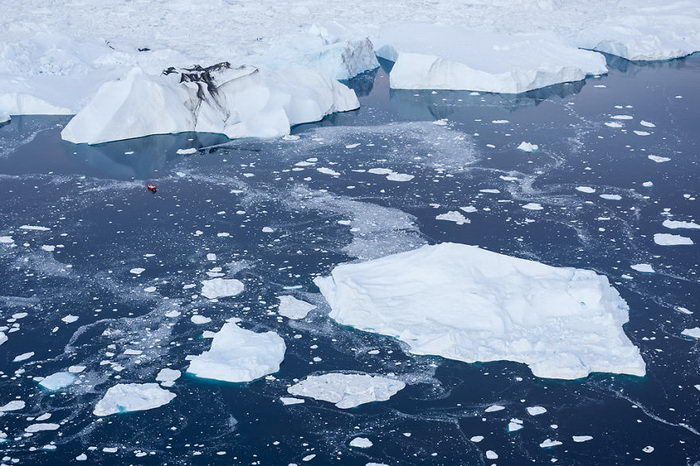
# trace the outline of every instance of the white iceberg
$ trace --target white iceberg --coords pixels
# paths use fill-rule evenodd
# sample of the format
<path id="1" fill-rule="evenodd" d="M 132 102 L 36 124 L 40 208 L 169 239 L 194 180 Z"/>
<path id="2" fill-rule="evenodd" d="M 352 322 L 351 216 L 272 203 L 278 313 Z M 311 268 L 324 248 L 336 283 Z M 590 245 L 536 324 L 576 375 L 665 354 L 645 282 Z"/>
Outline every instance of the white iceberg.
<path id="1" fill-rule="evenodd" d="M 376 375 L 364 374 L 326 373 L 326 374 L 310 376 L 287 389 L 290 394 L 334 403 L 337 408 L 344 409 L 352 408 L 363 404 L 378 401 L 386 401 L 399 391 L 405 388 L 405 383 L 395 379 Z"/>
<path id="2" fill-rule="evenodd" d="M 106 82 L 60 133 L 62 138 L 70 142 L 94 144 L 158 134 L 178 133 L 191 131 L 221 133 L 231 138 L 253 137 L 272 138 L 289 134 L 292 125 L 316 121 L 332 113 L 356 109 L 360 106 L 354 91 L 335 80 L 312 71 L 297 68 L 273 71 L 246 66 L 235 68 L 224 62 L 206 68 L 196 67 L 181 70 L 169 69 L 159 76 L 149 75 L 139 68 L 133 68 L 123 79 Z"/>
<path id="3" fill-rule="evenodd" d="M 33 433 L 45 431 L 53 431 L 59 429 L 61 425 L 54 423 L 36 423 L 28 426 L 23 430 L 28 433 Z"/>
<path id="4" fill-rule="evenodd" d="M 43 379 L 39 384 L 40 385 L 45 388 L 52 391 L 61 389 L 71 385 L 75 382 L 76 376 L 69 372 L 57 372 Z"/>
<path id="5" fill-rule="evenodd" d="M 303 319 L 312 310 L 316 308 L 316 306 L 293 297 L 294 296 L 279 296 L 279 300 L 280 302 L 278 310 L 279 314 L 293 320 Z"/>
<path id="6" fill-rule="evenodd" d="M 191 359 L 187 372 L 201 378 L 219 380 L 227 382 L 248 382 L 278 371 L 285 354 L 286 348 L 285 342 L 277 333 L 270 331 L 262 333 L 258 333 L 238 327 L 236 319 L 224 324 L 220 330 L 214 334 L 210 349 L 202 354 Z"/>
<path id="7" fill-rule="evenodd" d="M 690 238 L 679 235 L 663 233 L 658 233 L 654 235 L 654 241 L 657 245 L 664 246 L 692 245 L 695 243 Z"/>
<path id="8" fill-rule="evenodd" d="M 202 281 L 202 289 L 201 294 L 207 298 L 211 299 L 215 299 L 223 297 L 230 297 L 238 295 L 243 291 L 244 287 L 243 283 L 235 279 L 213 278 L 215 279 L 206 280 Z"/>
<path id="9" fill-rule="evenodd" d="M 687 336 L 698 339 L 700 339 L 700 327 L 694 327 L 696 328 L 691 328 L 683 330 L 681 333 L 682 335 Z"/>
<path id="10" fill-rule="evenodd" d="M 519 150 L 526 152 L 536 152 L 539 150 L 539 146 L 536 144 L 531 143 L 524 141 L 522 142 L 521 142 L 517 148 Z"/>
<path id="11" fill-rule="evenodd" d="M 363 437 L 357 437 L 352 439 L 348 444 L 352 447 L 359 448 L 363 448 L 363 449 L 372 447 L 373 446 L 373 442 L 367 438 Z"/>
<path id="12" fill-rule="evenodd" d="M 338 265 L 328 277 L 319 277 L 314 280 L 331 307 L 330 317 L 340 323 L 366 331 L 391 336 L 407 343 L 412 353 L 439 356 L 467 362 L 507 360 L 526 363 L 537 377 L 572 379 L 584 377 L 593 372 L 607 372 L 645 376 L 645 365 L 638 348 L 631 343 L 621 326 L 628 321 L 628 306 L 605 277 L 588 270 L 554 267 L 461 244 L 442 243 L 362 263 Z"/>
<path id="13" fill-rule="evenodd" d="M 671 229 L 700 229 L 700 224 L 694 222 L 667 220 L 669 219 L 663 221 L 662 225 L 666 228 Z"/>
<path id="14" fill-rule="evenodd" d="M 10 121 L 11 118 L 9 113 L 3 112 L 1 109 L 0 112 L 0 124 Z"/>
<path id="15" fill-rule="evenodd" d="M 384 29 L 377 40 L 379 56 L 396 62 L 390 73 L 390 87 L 397 89 L 443 89 L 466 90 L 503 93 L 519 93 L 560 83 L 583 80 L 587 75 L 607 73 L 604 57 L 598 53 L 579 49 L 566 43 L 555 35 L 546 33 L 520 34 L 494 33 L 428 24 L 414 24 L 404 23 Z"/>
<path id="16" fill-rule="evenodd" d="M 176 394 L 162 388 L 156 383 L 130 383 L 126 384 L 118 384 L 109 388 L 103 397 L 96 405 L 92 413 L 97 416 L 104 416 L 119 413 L 148 410 L 160 407 L 167 404 L 176 397 Z"/>
<path id="17" fill-rule="evenodd" d="M 157 373 L 155 380 L 161 383 L 161 385 L 165 387 L 169 387 L 173 386 L 175 381 L 181 377 L 181 371 L 168 368 L 163 368 Z"/>

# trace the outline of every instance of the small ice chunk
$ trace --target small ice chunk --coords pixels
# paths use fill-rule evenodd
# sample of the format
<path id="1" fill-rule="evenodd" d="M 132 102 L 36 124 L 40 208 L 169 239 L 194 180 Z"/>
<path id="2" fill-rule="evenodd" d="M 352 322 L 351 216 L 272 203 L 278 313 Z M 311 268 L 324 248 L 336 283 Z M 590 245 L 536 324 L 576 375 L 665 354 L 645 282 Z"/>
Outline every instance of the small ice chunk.
<path id="1" fill-rule="evenodd" d="M 588 435 L 582 435 L 580 436 L 572 436 L 572 440 L 577 443 L 580 443 L 589 441 L 593 439 L 593 437 Z"/>
<path id="2" fill-rule="evenodd" d="M 199 150 L 195 148 L 187 148 L 185 149 L 178 149 L 176 152 L 177 154 L 182 155 L 188 155 L 196 153 Z"/>
<path id="3" fill-rule="evenodd" d="M 320 167 L 316 169 L 319 173 L 330 175 L 336 177 L 342 175 L 338 172 L 330 168 L 326 167 Z"/>
<path id="4" fill-rule="evenodd" d="M 655 128 L 656 126 L 656 125 L 650 122 L 643 120 L 641 120 L 639 125 L 650 128 Z"/>
<path id="5" fill-rule="evenodd" d="M 24 401 L 20 400 L 13 400 L 0 407 L 0 413 L 5 412 L 15 411 L 19 410 L 24 409 L 26 405 Z"/>
<path id="6" fill-rule="evenodd" d="M 48 231 L 51 229 L 50 228 L 42 226 L 30 225 L 23 225 L 18 228 L 22 230 L 37 231 Z"/>
<path id="7" fill-rule="evenodd" d="M 517 148 L 519 150 L 526 152 L 535 152 L 539 150 L 539 146 L 538 145 L 523 141 L 524 142 L 521 142 Z"/>
<path id="8" fill-rule="evenodd" d="M 679 235 L 662 233 L 654 234 L 654 241 L 657 245 L 666 246 L 689 245 L 693 245 L 694 243 L 690 238 Z"/>
<path id="9" fill-rule="evenodd" d="M 130 268 L 130 273 L 135 275 L 139 275 L 143 273 L 145 270 L 145 268 L 132 268 L 131 270 Z"/>
<path id="10" fill-rule="evenodd" d="M 500 405 L 492 405 L 488 407 L 483 411 L 487 413 L 500 411 L 505 409 L 505 407 Z"/>
<path id="11" fill-rule="evenodd" d="M 278 313 L 290 319 L 296 320 L 305 318 L 310 311 L 316 308 L 316 306 L 291 296 L 284 295 L 286 296 L 279 296 L 280 305 L 279 303 Z"/>
<path id="12" fill-rule="evenodd" d="M 401 182 L 406 182 L 412 180 L 414 177 L 414 175 L 398 173 L 392 173 L 388 175 L 387 174 L 386 179 L 390 181 Z"/>
<path id="13" fill-rule="evenodd" d="M 378 401 L 386 401 L 406 386 L 404 382 L 395 379 L 377 375 L 363 374 L 327 373 L 320 375 L 313 375 L 288 388 L 289 393 L 296 396 L 301 396 L 334 403 L 337 408 L 344 409 L 352 408 L 363 404 Z"/>
<path id="14" fill-rule="evenodd" d="M 284 340 L 276 333 L 272 331 L 258 333 L 238 327 L 236 320 L 224 324 L 220 330 L 214 334 L 210 349 L 202 354 L 191 359 L 187 372 L 201 378 L 219 380 L 227 382 L 248 382 L 278 371 L 280 365 L 284 358 L 286 347 Z"/>
<path id="15" fill-rule="evenodd" d="M 71 385 L 75 382 L 76 376 L 69 372 L 57 372 L 45 378 L 38 384 L 43 387 L 52 391 L 61 389 Z"/>
<path id="16" fill-rule="evenodd" d="M 14 239 L 10 236 L 0 236 L 0 244 L 14 244 Z"/>
<path id="17" fill-rule="evenodd" d="M 305 402 L 305 400 L 303 399 L 292 397 L 280 397 L 280 401 L 285 405 L 290 405 L 301 404 Z"/>
<path id="18" fill-rule="evenodd" d="M 524 428 L 522 420 L 518 419 L 511 419 L 508 425 L 508 432 L 514 432 Z"/>
<path id="19" fill-rule="evenodd" d="M 207 298 L 212 299 L 235 296 L 239 294 L 243 291 L 244 287 L 243 283 L 241 281 L 234 279 L 216 278 L 202 281 L 202 289 L 201 294 Z"/>
<path id="20" fill-rule="evenodd" d="M 632 116 L 628 115 L 615 115 L 611 116 L 612 119 L 621 120 L 632 120 L 633 118 Z"/>
<path id="21" fill-rule="evenodd" d="M 471 220 L 467 218 L 461 213 L 458 211 L 449 211 L 449 212 L 437 215 L 436 220 L 450 221 L 455 223 L 458 225 L 462 225 L 466 224 L 471 223 Z"/>
<path id="22" fill-rule="evenodd" d="M 695 222 L 677 221 L 667 219 L 663 221 L 662 225 L 669 229 L 700 229 L 700 224 Z"/>
<path id="23" fill-rule="evenodd" d="M 633 133 L 639 136 L 647 136 L 651 134 L 650 132 L 637 130 L 633 130 Z"/>
<path id="24" fill-rule="evenodd" d="M 523 210 L 524 209 L 536 211 L 543 210 L 543 206 L 541 204 L 537 203 L 528 203 L 522 206 Z"/>
<path id="25" fill-rule="evenodd" d="M 13 360 L 13 362 L 20 362 L 28 359 L 34 356 L 35 353 L 33 352 L 27 352 L 16 356 Z"/>
<path id="26" fill-rule="evenodd" d="M 181 371 L 168 368 L 162 368 L 157 374 L 155 378 L 156 381 L 161 382 L 162 385 L 167 386 L 172 386 L 176 380 L 181 377 Z"/>
<path id="27" fill-rule="evenodd" d="M 486 454 L 486 458 L 489 459 L 494 460 L 499 458 L 498 454 L 492 450 L 487 450 L 485 454 Z"/>
<path id="28" fill-rule="evenodd" d="M 53 431 L 59 429 L 61 425 L 54 423 L 36 423 L 28 426 L 23 430 L 28 433 L 33 433 L 45 431 Z"/>
<path id="29" fill-rule="evenodd" d="M 92 413 L 97 416 L 107 416 L 112 414 L 136 411 L 150 410 L 167 404 L 176 397 L 176 394 L 162 388 L 158 384 L 152 383 L 130 383 L 126 384 L 118 384 L 109 388 L 103 397 L 96 405 Z"/>
<path id="30" fill-rule="evenodd" d="M 526 407 L 528 413 L 532 416 L 534 416 L 542 414 L 547 412 L 547 409 L 541 406 L 535 406 L 531 407 Z"/>
<path id="31" fill-rule="evenodd" d="M 613 194 L 601 194 L 600 197 L 606 200 L 613 200 L 618 201 L 622 199 L 623 198 L 619 195 Z"/>
<path id="32" fill-rule="evenodd" d="M 349 444 L 352 447 L 359 448 L 363 448 L 363 449 L 372 447 L 373 443 L 367 438 L 363 437 L 357 437 L 353 439 L 352 439 Z"/>
<path id="33" fill-rule="evenodd" d="M 578 191 L 585 193 L 595 193 L 596 190 L 594 188 L 586 186 L 579 186 L 575 188 Z"/>
<path id="34" fill-rule="evenodd" d="M 653 268 L 650 264 L 634 264 L 629 267 L 636 271 L 644 273 L 653 273 L 655 272 Z"/>
<path id="35" fill-rule="evenodd" d="M 60 319 L 65 323 L 68 324 L 76 322 L 79 318 L 80 317 L 73 315 L 69 314 Z"/>
<path id="36" fill-rule="evenodd" d="M 542 448 L 549 448 L 563 444 L 561 443 L 563 442 L 555 440 L 547 439 L 538 445 Z"/>
<path id="37" fill-rule="evenodd" d="M 207 317 L 197 314 L 193 315 L 192 315 L 190 319 L 194 324 L 199 325 L 206 324 L 212 321 L 211 320 L 211 319 Z"/>
<path id="38" fill-rule="evenodd" d="M 605 122 L 604 125 L 613 128 L 622 128 L 624 125 L 618 122 Z"/>
<path id="39" fill-rule="evenodd" d="M 648 158 L 653 161 L 659 163 L 667 162 L 671 160 L 671 158 L 658 156 L 654 155 L 648 155 Z"/>

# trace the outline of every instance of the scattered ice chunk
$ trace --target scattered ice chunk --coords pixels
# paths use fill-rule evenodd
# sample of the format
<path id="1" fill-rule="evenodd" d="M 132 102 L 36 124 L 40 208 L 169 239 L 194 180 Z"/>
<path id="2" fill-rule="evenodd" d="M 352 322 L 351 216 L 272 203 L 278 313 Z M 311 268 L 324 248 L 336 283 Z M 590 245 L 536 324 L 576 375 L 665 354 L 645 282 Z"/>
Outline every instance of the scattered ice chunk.
<path id="1" fill-rule="evenodd" d="M 651 453 L 655 450 L 654 447 L 650 446 L 646 446 L 641 450 L 645 453 Z"/>
<path id="2" fill-rule="evenodd" d="M 356 437 L 351 440 L 349 444 L 352 447 L 359 448 L 363 448 L 363 449 L 372 447 L 373 443 L 367 438 L 363 437 Z"/>
<path id="3" fill-rule="evenodd" d="M 579 186 L 575 188 L 578 191 L 585 193 L 595 193 L 596 190 L 594 188 L 586 186 Z"/>
<path id="4" fill-rule="evenodd" d="M 181 371 L 168 368 L 163 368 L 157 373 L 155 380 L 161 383 L 161 385 L 165 387 L 169 387 L 173 386 L 175 381 L 181 377 Z"/>
<path id="5" fill-rule="evenodd" d="M 291 397 L 280 397 L 280 401 L 285 405 L 289 405 L 302 404 L 306 401 L 303 399 Z"/>
<path id="6" fill-rule="evenodd" d="M 650 122 L 643 120 L 641 120 L 639 124 L 645 127 L 654 128 L 656 127 L 656 125 Z"/>
<path id="7" fill-rule="evenodd" d="M 693 222 L 680 221 L 668 220 L 664 220 L 662 224 L 665 227 L 671 229 L 700 229 L 700 224 Z"/>
<path id="8" fill-rule="evenodd" d="M 23 225 L 18 228 L 24 230 L 37 231 L 48 231 L 51 229 L 50 228 L 42 226 L 30 225 Z"/>
<path id="9" fill-rule="evenodd" d="M 199 325 L 206 324 L 212 321 L 211 320 L 211 319 L 207 317 L 197 314 L 193 315 L 192 315 L 190 319 L 194 324 Z"/>
<path id="10" fill-rule="evenodd" d="M 622 123 L 616 122 L 605 122 L 604 124 L 609 127 L 614 128 L 622 128 L 624 125 Z"/>
<path id="11" fill-rule="evenodd" d="M 698 339 L 700 339 L 700 327 L 694 327 L 696 328 L 691 328 L 683 330 L 681 333 L 682 335 L 687 336 Z"/>
<path id="12" fill-rule="evenodd" d="M 538 445 L 542 448 L 550 448 L 556 446 L 562 445 L 562 443 L 563 442 L 555 440 L 547 439 Z"/>
<path id="13" fill-rule="evenodd" d="M 236 319 L 224 324 L 220 330 L 214 334 L 210 349 L 202 354 L 191 359 L 187 372 L 201 378 L 219 380 L 227 382 L 248 382 L 278 371 L 280 365 L 284 358 L 286 347 L 284 340 L 276 333 L 271 331 L 258 333 L 238 327 Z"/>
<path id="14" fill-rule="evenodd" d="M 34 356 L 35 353 L 33 352 L 27 352 L 16 356 L 13 360 L 13 362 L 20 362 L 28 359 Z"/>
<path id="15" fill-rule="evenodd" d="M 327 277 L 319 277 L 314 280 L 331 307 L 330 317 L 344 325 L 397 338 L 407 343 L 412 353 L 434 355 L 467 362 L 509 360 L 528 364 L 535 375 L 541 377 L 573 379 L 587 376 L 591 372 L 606 372 L 645 375 L 645 364 L 637 348 L 629 341 L 621 326 L 628 321 L 628 306 L 605 277 L 588 270 L 553 267 L 533 261 L 512 257 L 461 244 L 441 243 L 361 263 L 341 264 Z"/>
<path id="16" fill-rule="evenodd" d="M 312 375 L 287 389 L 290 394 L 334 403 L 337 408 L 344 409 L 352 408 L 366 403 L 378 401 L 386 401 L 405 387 L 405 383 L 395 379 L 377 375 L 363 374 L 327 373 L 320 375 Z"/>
<path id="17" fill-rule="evenodd" d="M 543 206 L 541 204 L 537 203 L 528 203 L 522 206 L 523 210 L 524 209 L 536 211 L 541 210 L 543 210 Z"/>
<path id="18" fill-rule="evenodd" d="M 650 264 L 634 264 L 630 266 L 633 270 L 644 273 L 653 273 L 655 272 L 653 268 Z"/>
<path id="19" fill-rule="evenodd" d="M 316 306 L 291 296 L 279 296 L 279 300 L 280 302 L 278 310 L 279 314 L 293 320 L 303 319 L 312 310 L 316 308 Z"/>
<path id="20" fill-rule="evenodd" d="M 198 149 L 196 148 L 189 148 L 185 149 L 178 149 L 176 152 L 177 154 L 182 155 L 188 155 L 193 154 L 198 152 Z"/>
<path id="21" fill-rule="evenodd" d="M 388 175 L 387 174 L 386 179 L 390 181 L 401 182 L 406 182 L 412 180 L 414 177 L 414 175 L 398 173 L 392 173 Z"/>
<path id="22" fill-rule="evenodd" d="M 499 458 L 498 454 L 492 450 L 487 450 L 485 454 L 486 454 L 486 458 L 489 459 L 494 460 Z"/>
<path id="23" fill-rule="evenodd" d="M 129 383 L 125 384 L 118 384 L 109 388 L 103 397 L 96 405 L 92 413 L 97 416 L 106 416 L 119 413 L 148 410 L 160 407 L 167 404 L 176 397 L 176 394 L 162 388 L 158 384 L 152 383 Z"/>
<path id="24" fill-rule="evenodd" d="M 689 245 L 693 245 L 694 243 L 690 238 L 679 235 L 663 233 L 654 234 L 654 241 L 657 245 L 666 246 Z"/>
<path id="25" fill-rule="evenodd" d="M 534 406 L 532 407 L 528 407 L 526 408 L 528 413 L 532 416 L 540 415 L 547 412 L 547 409 L 541 406 Z"/>
<path id="26" fill-rule="evenodd" d="M 0 236 L 0 244 L 14 244 L 14 239 L 10 236 Z"/>
<path id="27" fill-rule="evenodd" d="M 617 120 L 632 120 L 633 118 L 632 116 L 628 115 L 614 115 L 610 118 Z"/>
<path id="28" fill-rule="evenodd" d="M 613 194 L 601 194 L 600 197 L 606 200 L 611 200 L 618 201 L 622 199 L 623 198 L 619 195 Z"/>
<path id="29" fill-rule="evenodd" d="M 69 314 L 60 319 L 65 323 L 68 324 L 76 322 L 78 319 L 79 321 L 79 316 Z"/>
<path id="30" fill-rule="evenodd" d="M 582 435 L 580 436 L 572 436 L 572 440 L 577 443 L 580 443 L 589 441 L 593 439 L 593 437 L 588 435 Z"/>
<path id="31" fill-rule="evenodd" d="M 43 379 L 39 384 L 43 387 L 49 390 L 53 391 L 62 389 L 71 385 L 75 382 L 76 376 L 69 372 L 57 372 Z"/>
<path id="32" fill-rule="evenodd" d="M 484 438 L 483 436 L 478 435 L 470 438 L 470 441 L 477 443 L 481 442 Z"/>
<path id="33" fill-rule="evenodd" d="M 672 158 L 658 156 L 654 155 L 648 155 L 648 159 L 649 159 L 657 163 L 661 163 L 670 161 L 671 159 Z"/>
<path id="34" fill-rule="evenodd" d="M 518 419 L 511 419 L 509 423 L 507 428 L 509 433 L 510 432 L 514 432 L 520 430 L 524 427 L 523 424 L 522 420 Z"/>
<path id="35" fill-rule="evenodd" d="M 45 431 L 53 431 L 59 429 L 61 425 L 54 423 L 36 423 L 28 426 L 23 430 L 28 433 L 33 433 Z"/>
<path id="36" fill-rule="evenodd" d="M 449 212 L 437 215 L 436 220 L 450 221 L 460 225 L 471 223 L 471 220 L 467 218 L 461 213 L 458 211 L 449 211 Z"/>
<path id="37" fill-rule="evenodd" d="M 143 268 L 132 268 L 131 270 L 130 268 L 130 273 L 135 275 L 139 275 L 143 273 L 146 270 Z"/>
<path id="38" fill-rule="evenodd" d="M 202 289 L 201 294 L 207 298 L 212 299 L 235 296 L 239 294 L 243 291 L 244 287 L 243 283 L 236 279 L 213 278 L 215 279 L 206 280 L 202 281 Z"/>
<path id="39" fill-rule="evenodd" d="M 484 412 L 488 413 L 500 411 L 505 409 L 505 407 L 500 405 L 494 405 L 487 407 Z"/>
<path id="40" fill-rule="evenodd" d="M 633 130 L 633 133 L 639 136 L 647 136 L 651 134 L 650 132 L 637 130 Z"/>
<path id="41" fill-rule="evenodd" d="M 20 400 L 13 400 L 0 407 L 0 413 L 5 412 L 15 411 L 19 410 L 24 409 L 26 405 L 24 401 Z"/>
<path id="42" fill-rule="evenodd" d="M 521 142 L 517 148 L 518 149 L 525 152 L 535 152 L 539 150 L 539 146 L 538 145 L 523 141 L 524 142 Z"/>
<path id="43" fill-rule="evenodd" d="M 316 169 L 319 173 L 327 174 L 332 176 L 337 177 L 341 175 L 340 173 L 330 168 L 326 167 L 320 167 Z"/>

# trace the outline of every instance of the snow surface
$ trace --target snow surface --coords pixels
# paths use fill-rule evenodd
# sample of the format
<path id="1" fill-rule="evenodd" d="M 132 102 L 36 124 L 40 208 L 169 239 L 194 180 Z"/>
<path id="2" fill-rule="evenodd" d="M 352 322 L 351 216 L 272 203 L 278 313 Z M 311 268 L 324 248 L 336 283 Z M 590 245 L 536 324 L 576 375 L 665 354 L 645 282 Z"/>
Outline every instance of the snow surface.
<path id="1" fill-rule="evenodd" d="M 599 53 L 578 49 L 553 35 L 544 33 L 518 34 L 493 33 L 431 24 L 400 24 L 385 28 L 378 36 L 378 55 L 396 62 L 390 73 L 390 87 L 397 89 L 443 89 L 468 90 L 503 93 L 519 93 L 560 83 L 582 80 L 588 75 L 607 73 L 604 57 Z"/>
<path id="2" fill-rule="evenodd" d="M 243 291 L 244 287 L 243 283 L 235 279 L 213 278 L 215 279 L 206 280 L 202 281 L 202 289 L 201 294 L 207 298 L 212 299 L 235 296 L 239 294 Z"/>
<path id="3" fill-rule="evenodd" d="M 279 296 L 279 300 L 280 302 L 278 310 L 279 314 L 293 320 L 303 319 L 312 310 L 316 308 L 316 306 L 291 296 Z"/>
<path id="4" fill-rule="evenodd" d="M 136 411 L 150 410 L 168 404 L 176 395 L 169 391 L 162 388 L 156 383 L 128 383 L 124 384 L 118 384 L 109 388 L 103 397 L 96 405 L 92 413 L 97 416 L 107 416 L 112 414 Z"/>
<path id="5" fill-rule="evenodd" d="M 312 375 L 287 389 L 290 394 L 334 403 L 337 408 L 344 409 L 352 408 L 363 404 L 378 401 L 386 401 L 399 391 L 405 388 L 405 383 L 395 379 L 377 375 L 363 374 L 327 373 L 320 375 Z"/>
<path id="6" fill-rule="evenodd" d="M 201 378 L 212 379 L 228 382 L 248 382 L 278 371 L 280 365 L 284 358 L 286 347 L 284 340 L 276 333 L 272 331 L 258 333 L 238 327 L 236 318 L 223 325 L 221 329 L 214 334 L 210 349 L 202 354 L 191 359 L 187 372 Z"/>
<path id="7" fill-rule="evenodd" d="M 412 353 L 441 356 L 467 362 L 507 360 L 526 363 L 537 377 L 573 379 L 587 376 L 590 372 L 608 372 L 645 376 L 645 364 L 638 350 L 625 335 L 622 326 L 628 319 L 628 306 L 605 277 L 588 270 L 552 267 L 538 262 L 512 257 L 461 244 L 442 243 L 362 263 L 344 264 L 335 267 L 330 276 L 314 279 L 332 309 L 329 316 L 341 324 L 367 331 L 395 337 L 408 344 Z"/>
<path id="8" fill-rule="evenodd" d="M 333 79 L 312 71 L 296 68 L 278 72 L 248 66 L 234 67 L 225 62 L 207 68 L 174 70 L 170 74 L 151 75 L 138 68 L 131 69 L 124 78 L 104 83 L 81 111 L 68 123 L 61 133 L 62 139 L 75 143 L 93 144 L 152 135 L 193 131 L 221 133 L 231 138 L 254 137 L 271 138 L 287 135 L 293 125 L 321 120 L 327 114 L 357 109 L 359 105 L 355 92 Z"/>

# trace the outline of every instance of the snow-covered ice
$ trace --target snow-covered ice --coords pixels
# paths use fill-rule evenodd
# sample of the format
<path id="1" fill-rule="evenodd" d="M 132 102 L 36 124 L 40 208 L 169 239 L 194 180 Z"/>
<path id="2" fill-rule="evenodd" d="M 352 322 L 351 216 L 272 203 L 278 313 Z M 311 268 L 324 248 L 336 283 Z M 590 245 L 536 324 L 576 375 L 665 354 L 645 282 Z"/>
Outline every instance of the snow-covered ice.
<path id="1" fill-rule="evenodd" d="M 181 377 L 181 371 L 168 368 L 162 368 L 157 374 L 155 380 L 161 383 L 162 386 L 167 387 L 173 386 L 175 381 Z"/>
<path id="2" fill-rule="evenodd" d="M 378 36 L 377 43 L 379 56 L 396 62 L 390 73 L 390 87 L 397 89 L 447 89 L 507 93 L 519 93 L 559 83 L 582 80 L 588 75 L 607 73 L 605 59 L 601 54 L 577 48 L 568 44 L 553 34 L 539 33 L 521 34 L 493 33 L 432 24 L 415 24 L 405 23 L 386 27 Z"/>
<path id="3" fill-rule="evenodd" d="M 201 378 L 212 379 L 228 382 L 248 382 L 278 371 L 280 365 L 284 358 L 286 347 L 284 340 L 276 333 L 271 331 L 259 333 L 244 329 L 238 326 L 237 320 L 233 319 L 223 325 L 221 329 L 214 334 L 210 349 L 191 359 L 187 372 Z"/>
<path id="4" fill-rule="evenodd" d="M 658 233 L 654 235 L 654 241 L 657 245 L 664 246 L 690 245 L 692 245 L 695 243 L 690 238 L 679 235 L 664 233 Z"/>
<path id="5" fill-rule="evenodd" d="M 628 306 L 605 277 L 588 270 L 552 267 L 538 262 L 512 257 L 461 244 L 442 243 L 362 263 L 342 264 L 333 269 L 330 276 L 314 279 L 331 307 L 330 317 L 342 324 L 367 331 L 395 337 L 408 344 L 412 353 L 441 356 L 466 362 L 508 360 L 527 364 L 536 376 L 567 379 L 583 378 L 593 371 L 645 375 L 645 364 L 637 347 L 631 343 L 621 327 L 628 319 Z"/>
<path id="6" fill-rule="evenodd" d="M 120 383 L 109 388 L 106 392 L 102 399 L 100 399 L 93 410 L 93 414 L 97 416 L 105 416 L 113 414 L 154 409 L 167 404 L 176 397 L 176 394 L 162 388 L 157 383 Z"/>
<path id="7" fill-rule="evenodd" d="M 700 229 L 700 224 L 693 222 L 682 221 L 668 220 L 669 219 L 662 221 L 662 225 L 666 228 L 671 229 Z"/>
<path id="8" fill-rule="evenodd" d="M 471 223 L 471 220 L 465 217 L 461 212 L 457 211 L 448 211 L 447 213 L 439 214 L 435 217 L 437 221 L 438 220 L 454 222 L 458 225 L 462 225 L 466 224 Z"/>
<path id="9" fill-rule="evenodd" d="M 522 142 L 521 142 L 517 148 L 519 150 L 526 152 L 535 152 L 539 150 L 539 146 L 536 144 L 531 143 L 524 141 Z"/>
<path id="10" fill-rule="evenodd" d="M 23 430 L 28 433 L 33 433 L 45 431 L 54 431 L 59 429 L 61 425 L 54 423 L 36 423 L 28 426 Z"/>
<path id="11" fill-rule="evenodd" d="M 653 268 L 650 264 L 634 264 L 629 267 L 636 271 L 644 273 L 653 273 L 655 272 Z"/>
<path id="12" fill-rule="evenodd" d="M 280 303 L 278 309 L 279 314 L 293 320 L 303 319 L 312 310 L 316 308 L 316 306 L 291 296 L 286 295 L 284 296 L 279 296 Z"/>
<path id="13" fill-rule="evenodd" d="M 72 385 L 76 380 L 76 376 L 69 372 L 57 372 L 45 378 L 38 384 L 49 390 L 59 390 L 68 386 Z"/>
<path id="14" fill-rule="evenodd" d="M 373 446 L 373 442 L 367 438 L 363 437 L 357 437 L 352 439 L 349 443 L 350 447 L 361 448 L 369 448 Z"/>
<path id="15" fill-rule="evenodd" d="M 271 138 L 289 134 L 292 125 L 320 120 L 331 113 L 353 110 L 360 106 L 354 91 L 337 81 L 312 71 L 296 68 L 277 72 L 248 66 L 233 67 L 227 61 L 204 68 L 200 67 L 175 70 L 159 75 L 151 75 L 138 68 L 131 69 L 123 79 L 106 82 L 60 133 L 62 138 L 70 142 L 94 144 L 155 134 L 163 134 L 193 131 L 221 133 L 230 138 L 254 137 Z"/>
<path id="16" fill-rule="evenodd" d="M 700 339 L 700 327 L 694 327 L 696 328 L 691 328 L 683 330 L 681 333 L 682 335 L 687 336 L 698 339 Z"/>
<path id="17" fill-rule="evenodd" d="M 330 373 L 319 375 L 312 375 L 287 389 L 290 394 L 334 403 L 336 407 L 343 409 L 353 408 L 362 404 L 378 401 L 386 401 L 405 387 L 405 383 L 399 380 L 378 375 L 362 374 Z"/>
<path id="18" fill-rule="evenodd" d="M 212 279 L 202 281 L 202 289 L 201 294 L 205 297 L 211 299 L 217 299 L 223 297 L 230 297 L 238 295 L 243 291 L 244 287 L 243 283 L 241 281 L 234 279 L 214 278 Z"/>

